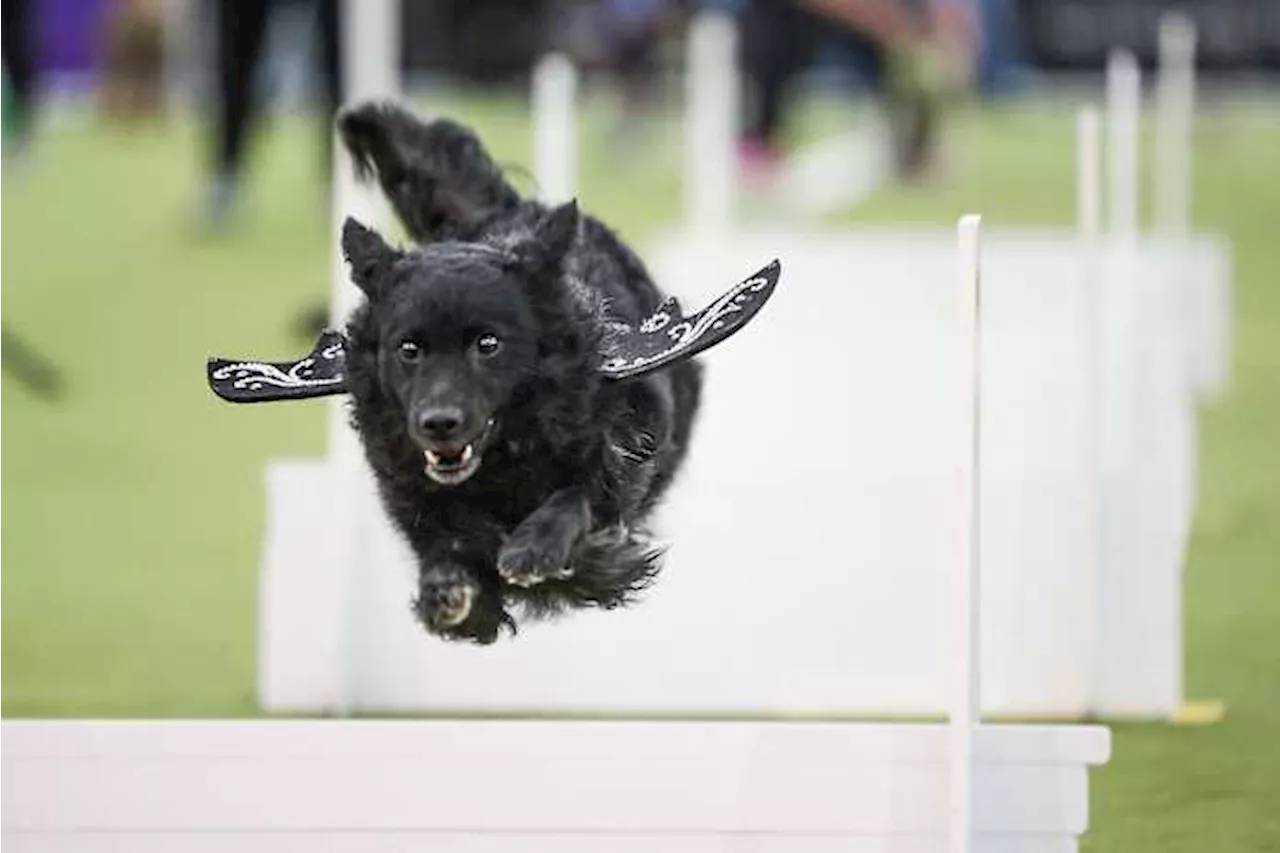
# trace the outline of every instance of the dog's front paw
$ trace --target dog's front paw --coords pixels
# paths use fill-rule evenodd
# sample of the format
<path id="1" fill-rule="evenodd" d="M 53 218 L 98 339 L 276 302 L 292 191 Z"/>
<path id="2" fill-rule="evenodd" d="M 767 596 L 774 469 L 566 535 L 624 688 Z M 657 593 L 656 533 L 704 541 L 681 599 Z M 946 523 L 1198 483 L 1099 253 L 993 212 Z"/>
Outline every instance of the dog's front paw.
<path id="1" fill-rule="evenodd" d="M 423 571 L 420 576 L 418 596 L 413 606 L 419 618 L 427 628 L 437 633 L 443 633 L 462 625 L 471 614 L 480 592 L 479 586 L 466 570 L 453 565 L 434 566 Z"/>
<path id="2" fill-rule="evenodd" d="M 549 579 L 568 579 L 573 573 L 568 564 L 570 547 L 556 538 L 524 533 L 521 529 L 517 529 L 511 540 L 500 551 L 497 562 L 498 572 L 507 583 L 522 587 L 531 587 Z"/>
<path id="3" fill-rule="evenodd" d="M 421 571 L 419 578 L 419 593 L 412 606 L 418 619 L 430 633 L 443 639 L 454 641 L 468 641 L 483 645 L 494 644 L 503 628 L 515 633 L 515 623 L 502 607 L 500 585 L 495 582 L 484 583 L 466 568 L 450 563 L 431 566 Z"/>

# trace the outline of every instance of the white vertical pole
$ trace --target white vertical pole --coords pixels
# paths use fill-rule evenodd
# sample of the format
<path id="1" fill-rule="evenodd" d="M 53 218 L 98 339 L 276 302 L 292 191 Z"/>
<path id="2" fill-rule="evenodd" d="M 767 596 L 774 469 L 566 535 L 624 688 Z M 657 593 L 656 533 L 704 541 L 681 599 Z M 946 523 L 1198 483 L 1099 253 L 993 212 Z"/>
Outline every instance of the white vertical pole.
<path id="1" fill-rule="evenodd" d="M 1155 159 L 1154 206 L 1157 228 L 1170 233 L 1183 234 L 1189 229 L 1191 186 L 1190 178 L 1195 79 L 1194 63 L 1196 35 L 1194 24 L 1184 13 L 1168 12 L 1161 17 L 1159 28 L 1159 75 L 1157 81 L 1156 112 L 1157 129 Z"/>
<path id="2" fill-rule="evenodd" d="M 573 198 L 576 191 L 577 135 L 575 116 L 576 72 L 572 62 L 564 54 L 552 53 L 542 58 L 535 67 L 533 76 L 532 111 L 534 130 L 534 153 L 535 175 L 541 199 L 552 204 L 563 203 Z"/>
<path id="3" fill-rule="evenodd" d="M 1124 630 L 1131 622 L 1133 597 L 1126 589 L 1125 579 L 1133 575 L 1131 563 L 1142 560 L 1136 549 L 1141 541 L 1141 496 L 1135 489 L 1137 450 L 1142 439 L 1138 431 L 1143 352 L 1149 340 L 1142 282 L 1138 280 L 1138 147 L 1141 96 L 1139 67 L 1132 53 L 1116 50 L 1109 56 L 1107 70 L 1107 120 L 1110 211 L 1107 238 L 1100 247 L 1096 294 L 1099 305 L 1100 365 L 1097 372 L 1103 427 L 1099 435 L 1102 487 L 1100 567 L 1097 577 L 1098 644 L 1091 695 L 1095 713 L 1115 712 L 1115 700 L 1131 694 L 1134 639 Z M 1125 565 L 1125 572 L 1111 571 L 1115 565 Z"/>
<path id="4" fill-rule="evenodd" d="M 389 98 L 398 94 L 399 0 L 340 0 L 339 19 L 339 36 L 344 89 L 340 96 L 344 105 L 374 98 Z M 331 312 L 331 324 L 341 326 L 360 302 L 361 294 L 350 281 L 348 269 L 342 256 L 339 239 L 343 221 L 349 215 L 376 229 L 382 225 L 383 208 L 375 191 L 357 184 L 352 166 L 341 144 L 334 142 L 332 214 L 333 218 Z M 358 441 L 348 425 L 344 399 L 337 397 L 331 406 L 330 455 L 333 459 L 349 458 L 359 452 Z"/>
<path id="5" fill-rule="evenodd" d="M 1115 49 L 1108 58 L 1106 82 L 1107 117 L 1109 141 L 1110 229 L 1116 237 L 1129 240 L 1138 235 L 1139 140 L 1141 100 L 1139 67 L 1133 53 Z"/>
<path id="6" fill-rule="evenodd" d="M 1084 418 L 1089 466 L 1089 473 L 1086 529 L 1091 539 L 1089 563 L 1082 568 L 1082 636 L 1086 639 L 1081 657 L 1082 711 L 1090 712 L 1095 708 L 1100 652 L 1100 579 L 1103 555 L 1102 530 L 1102 507 L 1104 483 L 1102 472 L 1102 449 L 1104 417 L 1102 369 L 1103 323 L 1102 263 L 1100 253 L 1102 229 L 1102 128 L 1098 109 L 1092 105 L 1079 109 L 1077 120 L 1077 235 L 1080 243 L 1087 341 L 1085 359 L 1086 385 Z"/>
<path id="7" fill-rule="evenodd" d="M 1196 371 L 1202 359 L 1196 356 L 1208 329 L 1219 330 L 1221 324 L 1212 324 L 1209 306 L 1197 303 L 1206 286 L 1189 275 L 1186 240 L 1191 227 L 1192 155 L 1194 117 L 1196 32 L 1194 22 L 1184 13 L 1166 12 L 1159 22 L 1154 191 L 1153 204 L 1156 230 L 1172 237 L 1176 244 L 1171 246 L 1182 339 L 1188 370 L 1188 385 L 1193 395 L 1199 390 Z M 1161 604 L 1169 615 L 1165 620 L 1152 619 L 1150 635 L 1161 637 L 1176 665 L 1163 668 L 1165 692 L 1177 701 L 1183 697 L 1183 609 L 1181 574 L 1168 585 L 1168 592 Z M 1193 450 L 1185 449 L 1182 514 L 1189 520 L 1193 515 L 1198 463 Z M 1194 414 L 1186 414 L 1187 448 L 1194 447 L 1197 424 Z"/>
<path id="8" fill-rule="evenodd" d="M 691 24 L 687 48 L 686 75 L 684 192 L 686 227 L 699 233 L 714 235 L 727 231 L 731 223 L 734 192 L 735 144 L 740 97 L 736 50 L 737 38 L 736 24 L 727 13 L 701 12 Z"/>
<path id="9" fill-rule="evenodd" d="M 342 521 L 349 527 L 338 538 L 346 550 L 335 562 L 341 575 L 335 579 L 343 608 L 336 621 L 343 658 L 335 663 L 334 709 L 339 713 L 349 713 L 354 697 L 357 599 L 354 593 L 354 566 L 358 564 L 363 545 L 360 538 L 362 510 L 373 499 L 367 487 L 368 473 L 358 436 L 349 424 L 346 397 L 338 396 L 330 403 L 329 459 L 337 478 L 337 485 L 351 509 Z M 343 83 L 342 104 L 347 105 L 370 99 L 394 97 L 398 92 L 400 0 L 339 0 L 339 33 Z M 333 188 L 331 323 L 340 328 L 363 298 L 351 280 L 339 243 L 342 224 L 349 215 L 374 228 L 385 228 L 386 207 L 376 189 L 360 186 L 341 143 L 334 141 Z"/>
<path id="10" fill-rule="evenodd" d="M 1101 161 L 1101 121 L 1097 107 L 1088 106 L 1080 109 L 1077 116 L 1077 228 L 1079 235 L 1087 241 L 1095 241 L 1101 233 L 1102 210 Z"/>
<path id="11" fill-rule="evenodd" d="M 965 367 L 959 412 L 960 458 L 959 484 L 962 490 L 962 539 L 959 562 L 954 661 L 955 681 L 949 718 L 950 746 L 950 804 L 948 838 L 948 853 L 970 853 L 973 846 L 972 803 L 974 734 L 981 717 L 980 659 L 981 486 L 981 345 L 980 216 L 971 214 L 958 220 L 958 261 L 960 356 Z"/>

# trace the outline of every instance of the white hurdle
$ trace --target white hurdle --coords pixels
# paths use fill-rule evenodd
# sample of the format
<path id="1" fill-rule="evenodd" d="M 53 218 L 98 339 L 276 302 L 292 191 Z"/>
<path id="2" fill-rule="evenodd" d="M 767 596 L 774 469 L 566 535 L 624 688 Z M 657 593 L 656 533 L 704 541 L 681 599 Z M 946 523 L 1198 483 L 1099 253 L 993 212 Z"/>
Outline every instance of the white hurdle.
<path id="1" fill-rule="evenodd" d="M 534 69 L 532 85 L 532 105 L 534 148 L 534 170 L 540 198 L 551 205 L 571 200 L 576 194 L 578 152 L 575 108 L 577 83 L 576 71 L 569 57 L 559 53 L 552 53 L 542 58 Z"/>
<path id="2" fill-rule="evenodd" d="M 958 362 L 966 366 L 958 415 L 956 452 L 959 465 L 958 485 L 961 489 L 962 544 L 958 554 L 955 648 L 955 684 L 950 718 L 951 754 L 949 853 L 971 853 L 973 842 L 973 739 L 981 718 L 980 628 L 982 467 L 981 462 L 981 343 L 980 216 L 967 214 L 958 223 L 957 268 L 959 311 L 957 321 L 959 332 Z"/>
<path id="3" fill-rule="evenodd" d="M 1102 187 L 1101 120 L 1097 108 L 1090 106 L 1080 109 L 1077 115 L 1077 213 L 1076 224 L 1077 234 L 1088 243 L 1098 241 L 1102 230 Z"/>
<path id="4" fill-rule="evenodd" d="M 791 278 L 814 298 L 779 302 L 756 332 L 737 339 L 714 360 L 715 381 L 689 469 L 671 494 L 662 522 L 682 545 L 671 552 L 669 581 L 636 611 L 531 627 L 515 648 L 472 653 L 422 642 L 415 626 L 399 619 L 412 592 L 413 563 L 367 488 L 343 463 L 319 472 L 296 463 L 272 464 L 263 578 L 261 699 L 273 711 L 483 712 L 514 702 L 529 713 L 579 713 L 606 706 L 630 713 L 810 713 L 817 709 L 860 715 L 939 714 L 951 707 L 949 664 L 930 652 L 951 629 L 944 617 L 910 623 L 906 616 L 934 606 L 945 616 L 941 578 L 920 582 L 950 558 L 911 534 L 916 512 L 952 512 L 955 504 L 936 487 L 950 462 L 937 432 L 892 425 L 927 423 L 942 404 L 921 390 L 931 381 L 948 400 L 954 389 L 929 362 L 943 346 L 938 320 L 955 244 L 949 229 L 820 233 L 796 226 L 745 227 L 730 220 L 732 178 L 729 111 L 707 94 L 731 76 L 733 23 L 713 14 L 690 40 L 690 98 L 712 106 L 704 113 L 689 109 L 687 213 L 702 221 L 642 252 L 657 281 L 691 305 L 715 297 L 721 275 L 764 247 L 788 260 Z M 1083 120 L 1077 229 L 987 229 L 984 244 L 989 323 L 988 426 L 998 438 L 988 448 L 986 631 L 995 653 L 983 662 L 987 714 L 1064 717 L 1109 712 L 1165 719 L 1181 706 L 1180 609 L 1175 605 L 1182 558 L 1177 547 L 1194 505 L 1186 474 L 1189 418 L 1177 395 L 1187 368 L 1168 341 L 1196 337 L 1212 323 L 1175 328 L 1173 270 L 1184 267 L 1195 288 L 1228 288 L 1225 246 L 1204 235 L 1188 235 L 1173 265 L 1172 242 L 1137 233 L 1137 68 L 1111 78 L 1107 145 L 1097 143 L 1096 118 Z M 752 412 L 752 365 L 804 350 L 812 333 L 841 342 L 841 357 L 825 361 L 841 386 L 824 398 L 829 411 L 811 439 L 839 451 L 820 466 L 802 456 L 790 462 L 785 476 L 859 504 L 855 520 L 803 511 L 783 497 L 754 517 L 773 471 L 749 473 L 735 461 Z M 774 618 L 767 564 L 794 560 L 811 565 L 830 597 L 787 617 L 797 629 L 773 639 L 746 630 L 746 622 Z M 729 580 L 713 562 L 733 564 L 737 584 L 729 595 L 736 618 L 719 635 L 703 639 L 698 605 Z M 739 541 L 729 531 L 793 511 L 799 542 Z M 658 631 L 700 641 L 681 662 L 689 677 L 646 655 L 651 636 Z M 867 580 L 876 588 L 840 619 L 830 601 L 869 590 L 839 566 L 895 565 Z M 735 654 L 772 657 L 772 682 L 719 661 Z M 319 648 L 347 649 L 346 676 L 329 673 L 334 689 L 320 692 L 317 669 L 336 666 Z M 853 387 L 883 397 L 895 416 L 859 414 Z M 893 650 L 852 663 L 858 653 L 805 656 L 808 648 L 872 649 L 892 636 Z M 1220 345 L 1208 341 L 1187 354 L 1205 361 L 1204 384 L 1214 380 Z M 626 685 L 602 677 L 625 656 L 635 677 Z M 363 565 L 353 596 L 321 579 L 346 576 Z M 1135 275 L 1116 274 L 1120 245 L 1131 243 Z M 300 588 L 321 602 L 319 618 L 294 606 Z M 581 664 L 573 674 L 549 671 L 566 654 Z M 1108 200 L 1095 175 L 1109 163 L 1113 195 Z M 801 365 L 782 393 L 796 396 L 806 381 Z M 719 51 L 719 83 L 698 75 Z M 832 548 L 839 534 L 851 536 L 856 555 Z M 1155 484 L 1141 492 L 1128 484 L 1140 475 Z M 1108 484 L 1098 484 L 1099 456 L 1109 469 Z M 849 288 L 818 286 L 836 279 L 859 283 Z M 357 514 L 357 532 L 335 534 Z M 348 623 L 332 629 L 341 602 Z M 1034 594 L 1039 585 L 1058 590 L 1053 597 Z"/>
<path id="5" fill-rule="evenodd" d="M 1195 26 L 1185 14 L 1170 12 L 1161 17 L 1159 31 L 1159 72 L 1156 91 L 1156 124 L 1155 173 L 1153 205 L 1157 229 L 1178 236 L 1185 235 L 1190 227 L 1191 179 L 1191 156 L 1195 90 Z"/>
<path id="6" fill-rule="evenodd" d="M 339 6 L 343 83 L 342 101 L 348 104 L 368 99 L 393 97 L 399 92 L 398 67 L 399 43 L 399 0 L 343 0 Z M 383 227 L 389 223 L 389 212 L 379 193 L 362 187 L 357 183 L 350 158 L 339 141 L 335 141 L 333 148 L 332 226 L 333 230 L 332 251 L 331 324 L 339 328 L 360 303 L 361 293 L 351 282 L 341 251 L 339 236 L 343 221 L 350 215 L 372 227 Z M 361 459 L 358 442 L 348 424 L 345 403 L 336 401 L 331 404 L 330 457 L 336 459 Z"/>
<path id="7" fill-rule="evenodd" d="M 1101 352 L 1104 337 L 1100 329 L 1104 314 L 1101 303 L 1103 263 L 1102 254 L 1103 220 L 1102 201 L 1103 185 L 1101 116 L 1095 106 L 1086 106 L 1079 110 L 1077 116 L 1077 209 L 1076 233 L 1084 260 L 1082 280 L 1088 314 L 1088 340 L 1084 350 L 1089 387 L 1084 397 L 1084 428 L 1087 432 L 1089 474 L 1095 495 L 1100 495 L 1103 485 L 1102 456 L 1105 437 L 1102 370 L 1103 358 Z M 1088 624 L 1083 633 L 1087 647 L 1085 654 L 1085 708 L 1096 709 L 1099 699 L 1098 680 L 1102 650 L 1100 642 L 1101 569 L 1104 559 L 1102 535 L 1103 514 L 1100 499 L 1094 499 L 1083 506 L 1087 517 L 1082 526 L 1090 540 L 1086 559 L 1081 567 L 1084 589 L 1082 599 L 1088 604 L 1083 615 Z"/>
<path id="8" fill-rule="evenodd" d="M 310 850 L 463 853 L 505 853 L 544 848 L 576 853 L 713 853 L 748 848 L 755 853 L 1073 853 L 1088 827 L 1088 769 L 1109 759 L 1110 735 L 1105 727 L 1068 725 L 979 725 L 981 440 L 981 311 L 978 216 L 966 216 L 959 223 L 955 331 L 963 368 L 955 373 L 962 399 L 954 426 L 955 481 L 965 504 L 954 541 L 955 697 L 948 724 L 773 721 L 473 720 L 76 721 L 3 721 L 3 842 L 23 853 L 196 853 L 232 848 L 238 853 L 292 853 Z M 623 666 L 611 678 L 631 678 Z"/>
<path id="9" fill-rule="evenodd" d="M 943 727 L 927 724 L 747 722 L 389 721 L 5 721 L 2 841 L 14 853 L 301 853 L 305 851 L 404 853 L 516 853 L 529 850 L 626 853 L 889 853 L 945 853 L 947 743 Z M 1109 731 L 1097 726 L 991 725 L 975 736 L 975 849 L 987 853 L 1073 853 L 1088 825 L 1088 768 L 1109 759 Z"/>
<path id="10" fill-rule="evenodd" d="M 340 4 L 344 101 L 348 104 L 367 99 L 392 97 L 398 92 L 399 0 L 345 0 Z M 320 677 L 310 686 L 333 710 L 347 711 L 354 677 L 350 653 L 354 633 L 349 602 L 354 577 L 348 568 L 358 559 L 361 545 L 358 533 L 361 526 L 354 515 L 333 519 L 347 531 L 335 537 L 333 546 L 346 551 L 350 560 L 328 563 L 340 576 L 318 586 L 314 604 L 320 612 L 330 614 L 338 631 L 293 638 L 305 646 L 320 641 L 311 653 L 321 659 L 330 654 L 337 665 L 317 667 L 311 674 Z M 331 292 L 331 324 L 339 329 L 360 303 L 361 294 L 351 281 L 338 238 L 344 221 L 349 215 L 369 226 L 382 229 L 390 222 L 389 210 L 379 194 L 358 184 L 353 165 L 340 142 L 334 141 L 333 150 Z M 344 488 L 353 493 L 367 477 L 367 468 L 357 434 L 351 428 L 345 399 L 335 398 L 329 405 L 328 458 Z M 268 637 L 280 627 L 263 620 L 259 630 Z M 261 686 L 270 690 L 273 672 L 260 672 Z"/>
<path id="11" fill-rule="evenodd" d="M 1139 229 L 1139 149 L 1141 106 L 1141 84 L 1139 67 L 1132 53 L 1122 50 L 1115 50 L 1109 55 L 1106 70 L 1106 108 L 1107 114 L 1109 186 L 1109 225 L 1112 235 L 1127 240 L 1136 239 Z"/>
<path id="12" fill-rule="evenodd" d="M 732 16 L 722 12 L 702 12 L 691 23 L 687 44 L 686 62 L 684 179 L 685 227 L 704 236 L 716 236 L 727 232 L 731 225 L 734 201 L 736 125 L 741 94 L 736 55 L 737 29 Z"/>

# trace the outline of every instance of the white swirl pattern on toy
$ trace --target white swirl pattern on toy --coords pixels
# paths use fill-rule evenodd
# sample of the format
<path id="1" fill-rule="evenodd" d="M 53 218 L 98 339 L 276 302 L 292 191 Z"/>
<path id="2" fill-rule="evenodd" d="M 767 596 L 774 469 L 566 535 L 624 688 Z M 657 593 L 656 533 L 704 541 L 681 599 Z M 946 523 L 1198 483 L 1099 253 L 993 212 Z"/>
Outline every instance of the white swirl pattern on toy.
<path id="1" fill-rule="evenodd" d="M 693 317 L 675 324 L 667 332 L 673 343 L 658 352 L 630 357 L 616 356 L 605 361 L 601 369 L 610 372 L 633 370 L 660 361 L 668 359 L 684 349 L 690 348 L 710 331 L 723 328 L 727 316 L 744 311 L 752 302 L 752 295 L 759 293 L 770 285 L 772 278 L 767 274 L 760 274 L 744 281 L 720 297 L 707 308 Z M 638 328 L 641 333 L 650 333 L 662 329 L 671 319 L 664 309 L 641 322 Z"/>

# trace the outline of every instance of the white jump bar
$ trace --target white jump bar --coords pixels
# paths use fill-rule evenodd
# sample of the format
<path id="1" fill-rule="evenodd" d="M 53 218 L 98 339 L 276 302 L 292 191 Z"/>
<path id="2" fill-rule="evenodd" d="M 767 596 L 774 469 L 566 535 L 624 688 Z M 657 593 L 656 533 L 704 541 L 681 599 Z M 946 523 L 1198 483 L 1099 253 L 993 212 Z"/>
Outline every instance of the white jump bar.
<path id="1" fill-rule="evenodd" d="M 949 754 L 946 726 L 932 724 L 683 722 L 333 721 L 96 722 L 8 721 L 3 724 L 4 841 L 73 834 L 346 833 L 452 834 L 496 842 L 457 850 L 507 850 L 504 840 L 561 832 L 622 839 L 636 835 L 777 837 L 779 843 L 754 846 L 750 850 L 794 849 L 785 840 L 815 835 L 914 839 L 932 852 L 943 849 L 946 827 Z M 1087 825 L 1087 766 L 1108 760 L 1109 731 L 1093 726 L 983 726 L 974 734 L 974 824 L 979 837 L 1016 834 L 1075 839 Z"/>

